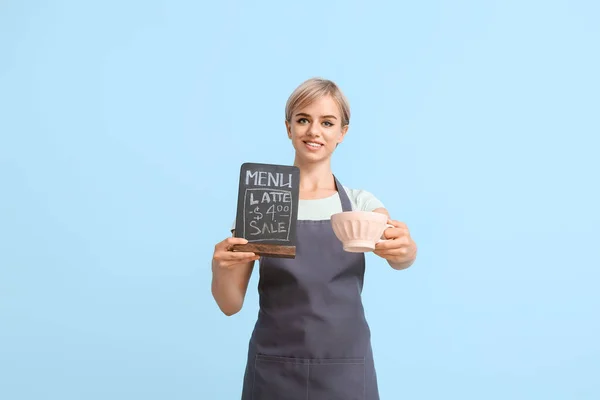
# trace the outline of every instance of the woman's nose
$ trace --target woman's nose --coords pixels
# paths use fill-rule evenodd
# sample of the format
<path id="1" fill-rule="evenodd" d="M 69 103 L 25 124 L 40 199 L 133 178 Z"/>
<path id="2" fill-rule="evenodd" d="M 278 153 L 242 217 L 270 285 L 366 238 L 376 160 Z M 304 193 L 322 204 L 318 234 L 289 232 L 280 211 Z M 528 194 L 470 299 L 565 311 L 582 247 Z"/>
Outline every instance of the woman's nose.
<path id="1" fill-rule="evenodd" d="M 308 133 L 313 136 L 319 136 L 320 134 L 320 128 L 318 124 L 316 123 L 312 123 L 309 128 Z"/>

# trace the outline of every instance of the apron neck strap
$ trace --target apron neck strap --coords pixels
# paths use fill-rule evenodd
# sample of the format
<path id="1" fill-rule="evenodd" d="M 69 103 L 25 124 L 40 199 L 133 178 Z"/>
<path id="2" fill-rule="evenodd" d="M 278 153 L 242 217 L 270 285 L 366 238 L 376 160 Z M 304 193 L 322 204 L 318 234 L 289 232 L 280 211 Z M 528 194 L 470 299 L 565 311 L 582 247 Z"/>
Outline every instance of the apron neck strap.
<path id="1" fill-rule="evenodd" d="M 335 185 L 339 195 L 342 207 L 342 212 L 352 211 L 352 205 L 348 196 L 343 186 L 335 176 L 334 174 Z"/>

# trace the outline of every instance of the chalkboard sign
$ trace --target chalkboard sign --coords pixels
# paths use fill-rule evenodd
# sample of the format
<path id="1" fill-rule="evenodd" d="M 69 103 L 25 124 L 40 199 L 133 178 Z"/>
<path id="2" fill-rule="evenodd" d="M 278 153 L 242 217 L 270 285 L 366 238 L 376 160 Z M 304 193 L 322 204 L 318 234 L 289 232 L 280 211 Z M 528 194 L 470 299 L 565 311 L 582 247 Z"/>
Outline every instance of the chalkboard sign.
<path id="1" fill-rule="evenodd" d="M 233 251 L 250 251 L 263 256 L 295 258 L 296 242 L 296 227 L 298 208 L 300 173 L 298 167 L 281 165 L 252 163 L 244 163 L 241 167 L 239 183 L 238 201 L 236 219 L 235 236 L 244 238 L 248 240 L 248 244 L 234 246 Z"/>

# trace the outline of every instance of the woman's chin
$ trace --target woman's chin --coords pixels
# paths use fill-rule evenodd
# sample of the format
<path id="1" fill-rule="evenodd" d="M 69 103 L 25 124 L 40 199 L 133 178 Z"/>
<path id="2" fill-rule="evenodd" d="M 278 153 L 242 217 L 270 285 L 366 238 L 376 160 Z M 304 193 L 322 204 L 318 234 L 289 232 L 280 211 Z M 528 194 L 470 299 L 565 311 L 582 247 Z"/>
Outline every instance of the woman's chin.
<path id="1" fill-rule="evenodd" d="M 299 162 L 305 164 L 315 164 L 325 162 L 329 160 L 330 156 L 331 155 L 325 155 L 307 154 L 303 154 L 299 152 L 296 152 L 296 157 L 295 157 L 298 163 Z"/>

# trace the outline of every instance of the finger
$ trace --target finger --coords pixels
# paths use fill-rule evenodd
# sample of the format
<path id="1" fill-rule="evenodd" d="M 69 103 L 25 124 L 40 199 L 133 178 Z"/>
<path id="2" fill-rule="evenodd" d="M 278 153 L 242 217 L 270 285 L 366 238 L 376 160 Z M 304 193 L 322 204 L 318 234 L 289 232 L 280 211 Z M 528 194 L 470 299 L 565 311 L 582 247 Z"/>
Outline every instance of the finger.
<path id="1" fill-rule="evenodd" d="M 220 262 L 225 262 L 233 260 L 237 260 L 256 257 L 257 254 L 250 252 L 237 252 L 225 250 L 218 250 L 213 256 L 214 259 Z"/>
<path id="2" fill-rule="evenodd" d="M 404 248 L 400 249 L 382 250 L 374 250 L 373 253 L 379 256 L 387 259 L 392 257 L 396 258 L 401 257 L 406 257 L 408 254 L 408 250 Z"/>
<path id="3" fill-rule="evenodd" d="M 236 237 L 228 237 L 225 241 L 228 245 L 241 244 L 247 244 L 248 242 L 248 240 L 244 238 Z"/>
<path id="4" fill-rule="evenodd" d="M 387 241 L 383 242 L 380 242 L 375 245 L 375 249 L 373 250 L 384 251 L 388 251 L 396 249 L 401 248 L 402 244 L 394 243 L 395 241 Z"/>
<path id="5" fill-rule="evenodd" d="M 401 230 L 400 231 L 394 239 L 395 240 L 403 240 L 404 243 L 409 243 L 410 241 L 410 234 L 406 229 L 400 228 L 395 228 L 397 229 Z"/>
<path id="6" fill-rule="evenodd" d="M 395 220 L 389 219 L 387 223 L 392 225 L 397 228 L 407 228 L 407 226 L 405 223 Z"/>
<path id="7" fill-rule="evenodd" d="M 385 258 L 393 257 L 397 255 L 393 254 L 390 250 L 374 250 L 373 253 L 380 257 Z"/>
<path id="8" fill-rule="evenodd" d="M 251 252 L 225 251 L 227 252 L 223 252 L 220 256 L 221 259 L 226 261 L 231 260 L 249 259 L 257 257 L 256 253 Z"/>
<path id="9" fill-rule="evenodd" d="M 408 247 L 410 243 L 407 237 L 404 236 L 396 239 L 391 239 L 378 242 L 375 246 L 375 249 L 380 250 L 385 250 L 396 249 L 404 247 Z"/>
<path id="10" fill-rule="evenodd" d="M 387 228 L 384 232 L 384 237 L 387 239 L 392 239 L 399 238 L 405 234 L 405 230 L 401 228 Z"/>
<path id="11" fill-rule="evenodd" d="M 216 257 L 219 262 L 224 263 L 234 262 L 237 263 L 242 262 L 259 259 L 260 255 L 254 253 L 248 252 L 225 252 L 217 257 Z"/>
<path id="12" fill-rule="evenodd" d="M 233 245 L 240 244 L 240 245 L 247 244 L 248 240 L 244 238 L 230 237 L 229 237 L 217 244 L 215 247 L 220 250 L 231 250 Z"/>
<path id="13" fill-rule="evenodd" d="M 252 258 L 223 262 L 220 267 L 230 269 L 236 266 L 245 264 L 247 263 L 256 261 L 260 259 L 261 258 L 257 256 Z"/>

